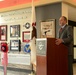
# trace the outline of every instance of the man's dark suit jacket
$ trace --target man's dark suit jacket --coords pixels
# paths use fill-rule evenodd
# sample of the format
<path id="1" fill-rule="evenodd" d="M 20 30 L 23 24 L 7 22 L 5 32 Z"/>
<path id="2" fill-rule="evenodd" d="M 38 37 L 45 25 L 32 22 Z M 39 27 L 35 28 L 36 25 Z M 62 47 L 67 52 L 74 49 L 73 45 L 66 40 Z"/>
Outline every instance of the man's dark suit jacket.
<path id="1" fill-rule="evenodd" d="M 62 30 L 62 32 L 59 32 L 59 38 L 63 39 L 63 44 L 67 46 L 68 48 L 68 55 L 72 55 L 73 53 L 73 42 L 72 44 L 73 40 L 73 31 L 71 26 L 67 25 L 65 25 L 65 26 Z"/>

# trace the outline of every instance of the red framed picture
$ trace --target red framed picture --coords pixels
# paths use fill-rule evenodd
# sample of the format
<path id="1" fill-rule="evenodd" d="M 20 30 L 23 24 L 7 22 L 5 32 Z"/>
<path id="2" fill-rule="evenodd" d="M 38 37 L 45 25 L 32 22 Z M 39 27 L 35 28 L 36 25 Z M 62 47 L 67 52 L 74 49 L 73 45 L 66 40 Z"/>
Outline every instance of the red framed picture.
<path id="1" fill-rule="evenodd" d="M 29 42 L 31 39 L 31 35 L 30 31 L 26 31 L 22 32 L 22 41 L 25 42 Z"/>
<path id="2" fill-rule="evenodd" d="M 6 41 L 7 39 L 7 25 L 1 25 L 0 28 L 0 41 Z"/>

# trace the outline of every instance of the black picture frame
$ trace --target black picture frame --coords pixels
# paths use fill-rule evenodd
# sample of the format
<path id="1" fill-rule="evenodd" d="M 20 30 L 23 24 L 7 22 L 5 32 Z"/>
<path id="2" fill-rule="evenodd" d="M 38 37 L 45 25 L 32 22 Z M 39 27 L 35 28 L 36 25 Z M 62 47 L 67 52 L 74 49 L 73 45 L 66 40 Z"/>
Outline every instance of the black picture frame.
<path id="1" fill-rule="evenodd" d="M 20 37 L 20 25 L 11 25 L 10 28 L 10 37 Z"/>
<path id="2" fill-rule="evenodd" d="M 20 40 L 10 40 L 10 51 L 19 51 L 20 53 L 21 49 L 21 44 Z"/>

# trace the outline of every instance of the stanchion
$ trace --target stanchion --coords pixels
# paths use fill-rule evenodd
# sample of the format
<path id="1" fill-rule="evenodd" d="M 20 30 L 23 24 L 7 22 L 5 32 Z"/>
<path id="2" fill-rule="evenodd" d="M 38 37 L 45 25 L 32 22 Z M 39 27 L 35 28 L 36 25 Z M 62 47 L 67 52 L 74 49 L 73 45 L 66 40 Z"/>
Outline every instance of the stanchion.
<path id="1" fill-rule="evenodd" d="M 8 62 L 7 53 L 2 53 L 1 56 L 1 62 L 3 66 L 4 75 L 7 75 L 7 66 Z"/>
<path id="2" fill-rule="evenodd" d="M 4 75 L 7 75 L 7 67 L 8 66 L 4 65 Z"/>
<path id="3" fill-rule="evenodd" d="M 7 71 L 8 59 L 8 48 L 7 43 L 3 42 L 1 44 L 1 52 L 2 50 L 1 55 L 1 62 L 3 66 L 4 75 L 7 75 Z"/>

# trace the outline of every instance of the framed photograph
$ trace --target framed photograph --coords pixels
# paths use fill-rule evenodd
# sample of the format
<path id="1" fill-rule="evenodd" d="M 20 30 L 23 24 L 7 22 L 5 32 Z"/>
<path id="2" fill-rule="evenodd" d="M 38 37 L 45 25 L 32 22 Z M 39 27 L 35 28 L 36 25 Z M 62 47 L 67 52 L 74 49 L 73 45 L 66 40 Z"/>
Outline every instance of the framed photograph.
<path id="1" fill-rule="evenodd" d="M 31 39 L 31 35 L 30 31 L 26 31 L 22 32 L 22 38 L 23 42 L 29 42 Z"/>
<path id="2" fill-rule="evenodd" d="M 10 28 L 10 37 L 20 37 L 20 25 L 11 25 Z"/>
<path id="3" fill-rule="evenodd" d="M 55 38 L 55 19 L 48 19 L 50 20 L 42 21 L 41 24 L 41 38 Z"/>
<path id="4" fill-rule="evenodd" d="M 21 44 L 20 40 L 10 40 L 10 50 L 13 51 L 20 51 L 21 49 L 21 45 L 19 44 Z"/>
<path id="5" fill-rule="evenodd" d="M 7 25 L 1 25 L 0 28 L 0 40 L 2 41 L 6 41 L 7 39 Z"/>

